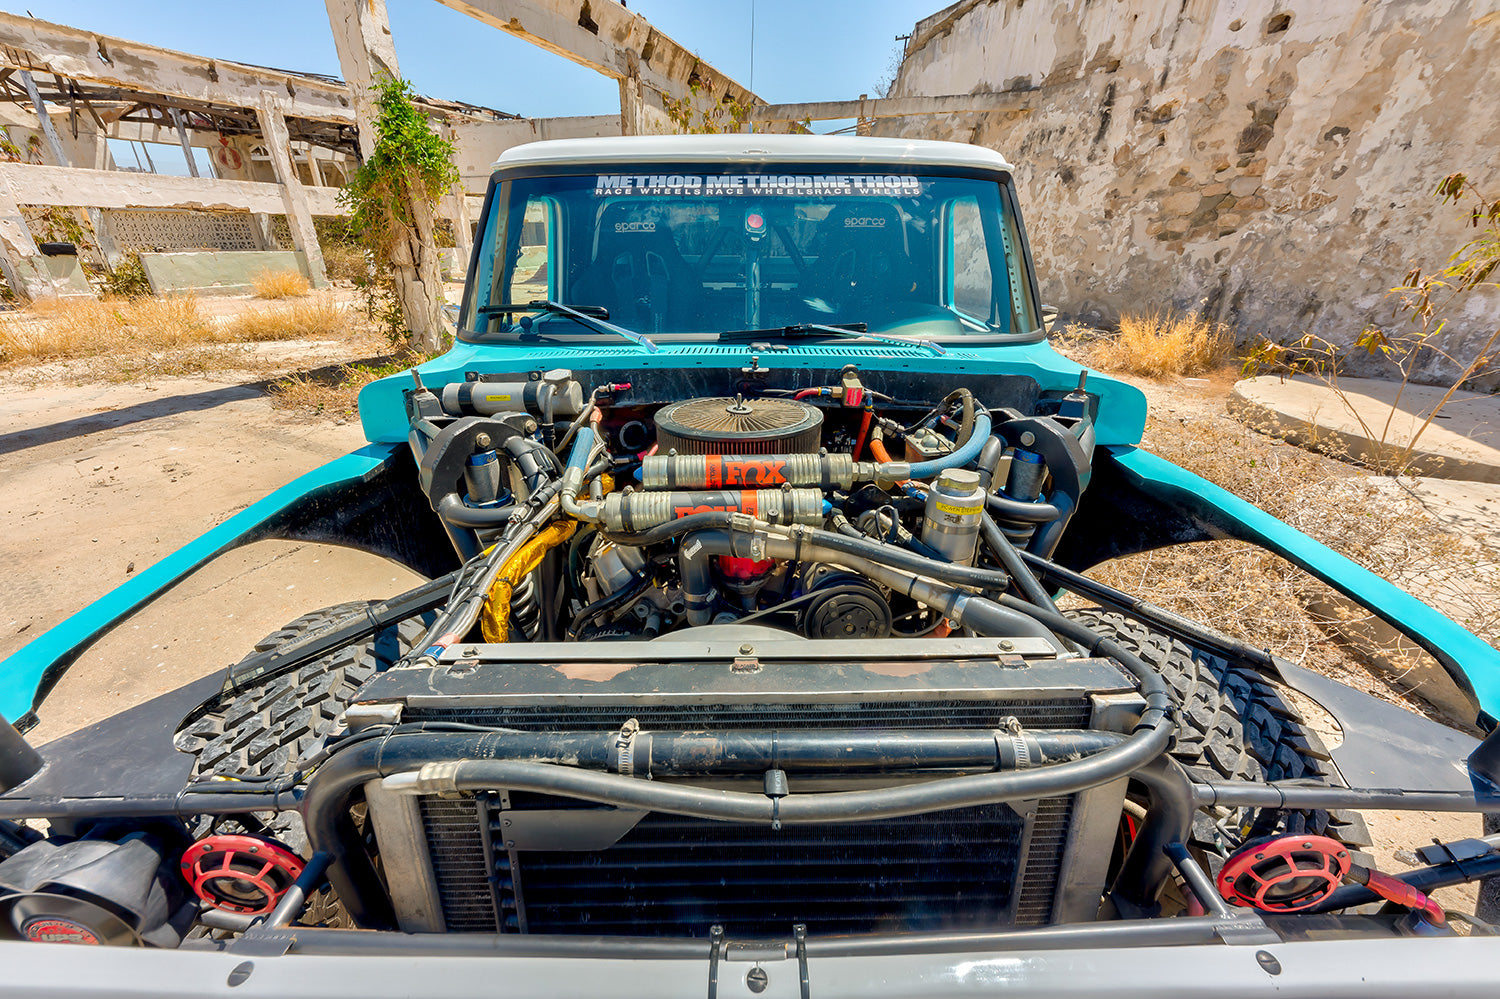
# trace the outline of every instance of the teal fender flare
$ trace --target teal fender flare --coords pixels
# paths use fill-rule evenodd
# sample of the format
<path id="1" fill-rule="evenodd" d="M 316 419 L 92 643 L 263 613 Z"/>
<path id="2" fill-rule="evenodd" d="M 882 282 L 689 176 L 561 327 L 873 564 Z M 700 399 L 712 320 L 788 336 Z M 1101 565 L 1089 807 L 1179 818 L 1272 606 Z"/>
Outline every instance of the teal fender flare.
<path id="1" fill-rule="evenodd" d="M 33 712 L 61 673 L 99 638 L 213 559 L 237 547 L 272 535 L 267 529 L 271 523 L 307 501 L 336 496 L 378 475 L 404 445 L 371 444 L 311 471 L 270 494 L 169 555 L 27 644 L 0 664 L 0 714 L 25 728 Z"/>
<path id="2" fill-rule="evenodd" d="M 1226 490 L 1158 456 L 1135 447 L 1117 446 L 1107 449 L 1129 484 L 1208 528 L 1212 533 L 1253 543 L 1284 558 L 1361 605 L 1429 652 L 1462 689 L 1473 694 L 1480 710 L 1478 721 L 1484 729 L 1493 729 L 1500 714 L 1500 651 L 1401 588 Z"/>

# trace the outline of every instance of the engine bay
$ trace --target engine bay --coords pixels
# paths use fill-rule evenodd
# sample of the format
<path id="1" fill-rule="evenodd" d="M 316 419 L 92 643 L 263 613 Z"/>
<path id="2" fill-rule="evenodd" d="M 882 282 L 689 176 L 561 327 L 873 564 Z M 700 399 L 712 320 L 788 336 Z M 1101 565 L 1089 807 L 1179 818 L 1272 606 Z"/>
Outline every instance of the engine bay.
<path id="1" fill-rule="evenodd" d="M 488 599 L 479 623 L 486 641 L 643 640 L 707 625 L 756 624 L 813 639 L 927 638 L 975 632 L 875 564 L 899 552 L 949 565 L 952 579 L 978 590 L 1004 591 L 1001 549 L 1052 555 L 1090 478 L 1095 400 L 1083 385 L 1058 399 L 1029 399 L 1015 378 L 990 388 L 1023 405 L 993 408 L 971 388 L 937 386 L 930 377 L 882 378 L 878 387 L 852 365 L 828 374 L 827 384 L 781 386 L 764 368 L 724 379 L 720 394 L 661 402 L 629 383 L 601 379 L 587 388 L 568 371 L 535 372 L 524 380 L 488 376 L 446 386 L 440 395 L 420 388 L 409 394 L 413 448 L 421 457 L 423 486 L 461 555 L 472 558 L 549 476 L 559 476 L 557 524 L 527 572 L 501 571 L 508 600 Z M 732 515 L 759 522 L 777 535 L 749 547 L 713 535 L 683 543 L 683 524 L 722 527 Z M 841 559 L 819 558 L 830 543 L 843 551 Z M 1025 634 L 1042 630 L 1017 620 Z"/>

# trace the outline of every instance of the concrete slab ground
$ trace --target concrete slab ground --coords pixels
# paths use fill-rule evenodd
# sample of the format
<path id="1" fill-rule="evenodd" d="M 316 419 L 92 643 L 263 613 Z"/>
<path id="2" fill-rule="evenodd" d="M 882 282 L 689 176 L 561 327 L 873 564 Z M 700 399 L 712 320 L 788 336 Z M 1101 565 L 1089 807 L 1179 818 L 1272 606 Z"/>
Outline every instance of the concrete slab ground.
<path id="1" fill-rule="evenodd" d="M 1423 430 L 1423 424 L 1441 401 L 1446 389 L 1428 386 L 1406 385 L 1384 380 L 1343 378 L 1338 381 L 1336 390 L 1320 380 L 1303 377 L 1260 376 L 1235 383 L 1229 402 L 1232 413 L 1249 426 L 1325 452 L 1342 453 L 1377 468 L 1389 464 L 1417 435 L 1409 466 L 1419 475 L 1500 484 L 1500 397 L 1457 391 Z"/>
<path id="2" fill-rule="evenodd" d="M 0 564 L 10 570 L 0 575 L 0 660 L 141 570 L 291 478 L 364 444 L 358 425 L 312 420 L 277 410 L 257 387 L 224 380 L 173 378 L 153 384 L 9 387 L 0 399 Z M 414 574 L 381 558 L 332 546 L 265 542 L 224 555 L 96 645 L 74 665 L 42 707 L 41 724 L 31 738 L 39 744 L 220 669 L 247 652 L 258 639 L 301 614 L 341 601 L 389 596 L 417 584 Z"/>

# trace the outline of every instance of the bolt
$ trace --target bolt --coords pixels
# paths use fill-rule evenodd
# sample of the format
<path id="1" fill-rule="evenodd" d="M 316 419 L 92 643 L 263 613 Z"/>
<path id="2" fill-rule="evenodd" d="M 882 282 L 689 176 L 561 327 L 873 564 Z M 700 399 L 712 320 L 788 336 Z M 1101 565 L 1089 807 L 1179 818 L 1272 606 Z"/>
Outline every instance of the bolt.
<path id="1" fill-rule="evenodd" d="M 1035 436 L 1033 432 L 1027 431 L 1020 434 L 1020 442 L 1024 445 L 1029 447 L 1035 443 Z"/>
<path id="2" fill-rule="evenodd" d="M 754 650 L 753 645 L 749 644 L 742 644 L 739 649 L 739 653 L 742 655 L 748 655 L 752 654 Z"/>
<path id="3" fill-rule="evenodd" d="M 514 841 L 507 840 L 506 845 L 507 849 L 514 849 L 515 845 Z"/>
<path id="4" fill-rule="evenodd" d="M 462 655 L 469 656 L 477 655 L 477 648 L 472 646 L 466 648 L 462 651 Z"/>
<path id="5" fill-rule="evenodd" d="M 1009 640 L 1001 640 L 999 643 L 999 648 L 1003 651 L 1010 651 L 1014 649 L 1014 643 Z"/>
<path id="6" fill-rule="evenodd" d="M 475 446 L 477 450 L 488 450 L 492 448 L 492 439 L 488 433 L 480 432 L 475 439 Z"/>
<path id="7" fill-rule="evenodd" d="M 537 425 L 535 421 L 527 419 L 524 423 L 523 428 L 526 433 L 531 433 L 536 431 Z"/>

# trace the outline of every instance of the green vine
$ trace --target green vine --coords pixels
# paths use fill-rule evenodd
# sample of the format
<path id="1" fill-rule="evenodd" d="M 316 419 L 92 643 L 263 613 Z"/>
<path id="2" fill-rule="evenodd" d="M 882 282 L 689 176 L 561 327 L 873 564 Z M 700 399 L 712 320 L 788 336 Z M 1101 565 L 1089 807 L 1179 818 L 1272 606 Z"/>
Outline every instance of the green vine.
<path id="1" fill-rule="evenodd" d="M 436 253 L 435 215 L 438 201 L 460 179 L 453 163 L 454 145 L 434 132 L 427 118 L 413 103 L 414 93 L 406 80 L 383 77 L 374 84 L 378 114 L 374 126 L 376 141 L 372 155 L 359 167 L 339 196 L 349 215 L 349 228 L 371 252 L 375 272 L 362 285 L 368 314 L 394 344 L 422 345 L 419 340 L 436 340 L 438 330 L 409 330 L 400 298 L 401 290 L 392 270 L 399 263 L 406 266 L 424 252 Z"/>
<path id="2" fill-rule="evenodd" d="M 738 133 L 748 119 L 754 105 L 736 100 L 727 90 L 719 100 L 708 102 L 701 111 L 699 105 L 705 95 L 711 97 L 714 89 L 712 76 L 706 73 L 700 63 L 689 77 L 689 95 L 680 99 L 662 94 L 663 111 L 679 133 L 704 134 Z"/>

